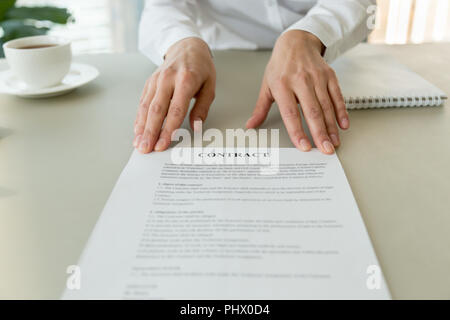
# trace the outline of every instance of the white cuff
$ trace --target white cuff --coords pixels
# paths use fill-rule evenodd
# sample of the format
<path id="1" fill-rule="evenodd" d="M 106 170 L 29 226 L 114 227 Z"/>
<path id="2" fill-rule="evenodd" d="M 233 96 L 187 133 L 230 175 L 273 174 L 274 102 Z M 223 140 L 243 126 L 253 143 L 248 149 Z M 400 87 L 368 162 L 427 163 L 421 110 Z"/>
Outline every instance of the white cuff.
<path id="1" fill-rule="evenodd" d="M 306 16 L 302 19 L 292 25 L 283 32 L 286 32 L 292 30 L 299 30 L 306 31 L 318 37 L 325 47 L 324 59 L 328 62 L 330 62 L 339 56 L 339 52 L 337 44 L 339 40 L 333 34 L 336 30 L 332 30 L 329 23 L 321 23 L 320 19 L 323 18 L 316 15 L 315 17 Z"/>

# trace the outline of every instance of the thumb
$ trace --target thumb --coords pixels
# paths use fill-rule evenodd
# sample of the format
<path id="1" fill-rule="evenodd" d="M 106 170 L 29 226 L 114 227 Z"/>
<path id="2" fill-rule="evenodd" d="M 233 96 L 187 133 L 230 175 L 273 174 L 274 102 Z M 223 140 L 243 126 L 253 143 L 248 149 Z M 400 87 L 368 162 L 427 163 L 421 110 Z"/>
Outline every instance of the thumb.
<path id="1" fill-rule="evenodd" d="M 246 125 L 247 129 L 259 127 L 265 120 L 267 116 L 272 104 L 274 100 L 271 93 L 269 88 L 265 80 L 263 80 L 258 99 L 252 115 L 247 122 Z"/>
<path id="2" fill-rule="evenodd" d="M 214 100 L 215 96 L 214 87 L 214 82 L 206 82 L 199 93 L 197 94 L 196 98 L 195 103 L 190 113 L 190 124 L 192 129 L 195 130 L 194 125 L 194 121 L 205 121 L 207 117 L 210 106 Z"/>

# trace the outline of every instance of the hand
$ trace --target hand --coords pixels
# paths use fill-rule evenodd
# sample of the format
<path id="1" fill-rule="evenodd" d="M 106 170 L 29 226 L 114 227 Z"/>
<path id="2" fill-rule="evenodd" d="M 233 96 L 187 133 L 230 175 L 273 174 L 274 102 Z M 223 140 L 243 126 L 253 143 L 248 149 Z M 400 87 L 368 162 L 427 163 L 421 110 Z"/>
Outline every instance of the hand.
<path id="1" fill-rule="evenodd" d="M 205 121 L 209 108 L 214 99 L 216 74 L 210 51 L 206 43 L 199 38 L 188 38 L 180 41 L 171 46 L 166 54 L 164 63 L 160 66 L 146 82 L 142 95 L 135 124 L 135 136 L 133 144 L 141 153 L 148 153 L 152 151 L 163 151 L 170 146 L 172 132 L 180 127 L 186 115 L 191 100 L 195 97 L 195 103 L 190 115 L 190 122 L 192 129 L 195 120 Z"/>
<path id="2" fill-rule="evenodd" d="M 323 45 L 319 39 L 310 33 L 303 31 L 293 30 L 285 33 L 278 39 L 269 62 L 266 68 L 258 100 L 252 116 L 247 123 L 247 128 L 254 128 L 263 123 L 273 102 L 276 101 L 279 107 L 282 118 L 292 142 L 296 147 L 304 151 L 310 151 L 311 144 L 302 127 L 301 115 L 298 107 L 299 103 L 315 144 L 323 153 L 332 154 L 340 143 L 337 122 L 342 129 L 346 129 L 350 126 L 344 100 L 335 74 L 322 57 Z"/>

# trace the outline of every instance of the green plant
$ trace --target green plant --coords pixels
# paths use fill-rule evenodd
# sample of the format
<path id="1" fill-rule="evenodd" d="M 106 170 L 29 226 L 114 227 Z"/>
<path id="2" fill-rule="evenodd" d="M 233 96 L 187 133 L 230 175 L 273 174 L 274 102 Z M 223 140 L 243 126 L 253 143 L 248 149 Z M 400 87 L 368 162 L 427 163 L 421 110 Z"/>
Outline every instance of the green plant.
<path id="1" fill-rule="evenodd" d="M 16 0 L 0 0 L 0 57 L 4 57 L 4 53 L 2 47 L 5 42 L 18 38 L 37 35 L 44 35 L 56 24 L 66 24 L 73 19 L 71 15 L 67 9 L 49 6 L 38 6 L 34 7 L 16 6 Z"/>

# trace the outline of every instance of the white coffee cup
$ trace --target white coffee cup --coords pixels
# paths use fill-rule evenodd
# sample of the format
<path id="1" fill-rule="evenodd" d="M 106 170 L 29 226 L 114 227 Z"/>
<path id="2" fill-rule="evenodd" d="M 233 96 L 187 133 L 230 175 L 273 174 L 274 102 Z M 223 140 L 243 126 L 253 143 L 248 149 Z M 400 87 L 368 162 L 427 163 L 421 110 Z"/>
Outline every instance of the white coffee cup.
<path id="1" fill-rule="evenodd" d="M 45 35 L 43 36 L 35 36 L 16 39 L 5 43 L 3 47 L 7 61 L 13 73 L 20 79 L 26 83 L 29 88 L 38 89 L 54 86 L 61 83 L 62 79 L 69 73 L 72 57 L 70 41 L 57 37 Z"/>

